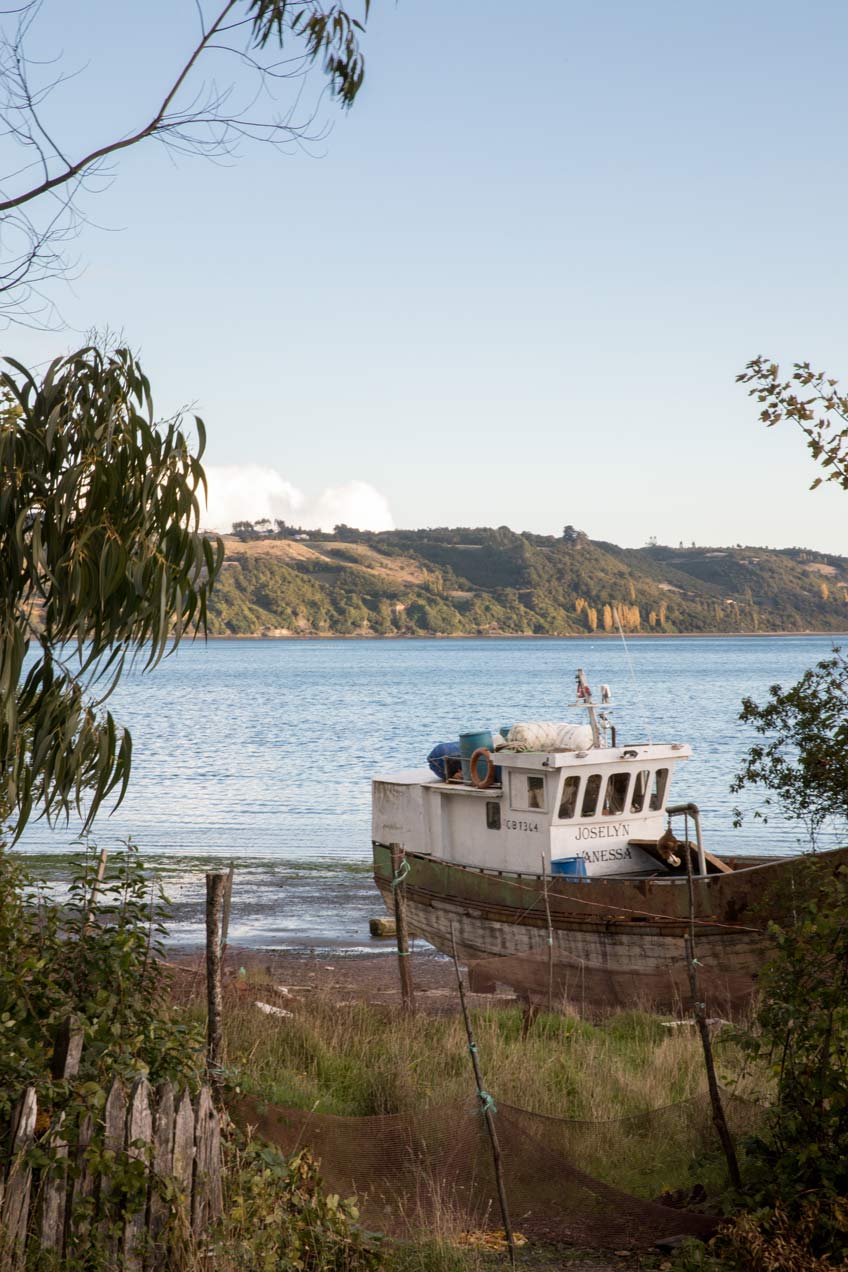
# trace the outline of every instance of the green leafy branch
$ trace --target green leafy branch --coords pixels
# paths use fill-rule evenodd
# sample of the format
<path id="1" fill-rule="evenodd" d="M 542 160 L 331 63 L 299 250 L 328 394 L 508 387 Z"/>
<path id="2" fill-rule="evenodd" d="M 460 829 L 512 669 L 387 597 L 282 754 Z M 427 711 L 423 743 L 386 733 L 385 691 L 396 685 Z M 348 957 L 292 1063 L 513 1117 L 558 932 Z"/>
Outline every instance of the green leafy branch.
<path id="1" fill-rule="evenodd" d="M 207 493 L 201 460 L 205 439 L 202 421 L 196 418 L 197 447 L 194 451 L 178 417 L 156 426 L 149 382 L 133 356 L 125 348 L 108 355 L 89 347 L 51 365 L 40 382 L 21 364 L 7 360 L 10 371 L 0 372 L 0 383 L 7 396 L 0 423 L 0 794 L 12 811 L 15 839 L 20 835 L 36 803 L 51 821 L 76 809 L 87 828 L 106 797 L 117 788 L 119 802 L 126 788 L 132 760 L 131 736 L 118 728 L 110 712 L 97 714 L 130 659 L 140 658 L 148 671 L 187 634 L 206 633 L 208 595 L 223 560 L 222 541 L 200 533 L 200 501 Z"/>

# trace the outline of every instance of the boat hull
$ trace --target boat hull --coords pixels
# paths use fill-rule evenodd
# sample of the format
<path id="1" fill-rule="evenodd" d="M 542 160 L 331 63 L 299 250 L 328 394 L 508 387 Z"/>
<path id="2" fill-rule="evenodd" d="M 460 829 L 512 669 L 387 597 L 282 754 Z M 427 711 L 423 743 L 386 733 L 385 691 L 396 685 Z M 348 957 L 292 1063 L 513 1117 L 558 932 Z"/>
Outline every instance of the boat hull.
<path id="1" fill-rule="evenodd" d="M 685 948 L 689 927 L 689 892 L 686 878 L 598 879 L 584 882 L 481 870 L 455 865 L 424 854 L 406 853 L 411 870 L 404 883 L 409 927 L 438 949 L 449 954 L 455 941 L 458 957 L 469 967 L 475 987 L 486 989 L 507 984 L 532 1001 L 567 1000 L 589 1014 L 633 1005 L 671 1011 L 684 1005 L 689 996 Z M 789 858 L 694 880 L 695 929 L 700 991 L 712 1013 L 735 1013 L 750 1000 L 759 970 L 771 951 L 768 922 L 784 917 L 798 861 L 810 864 L 810 858 Z M 390 847 L 374 843 L 374 879 L 388 908 L 393 908 Z M 813 858 L 813 869 L 828 870 L 848 863 L 848 848 Z"/>

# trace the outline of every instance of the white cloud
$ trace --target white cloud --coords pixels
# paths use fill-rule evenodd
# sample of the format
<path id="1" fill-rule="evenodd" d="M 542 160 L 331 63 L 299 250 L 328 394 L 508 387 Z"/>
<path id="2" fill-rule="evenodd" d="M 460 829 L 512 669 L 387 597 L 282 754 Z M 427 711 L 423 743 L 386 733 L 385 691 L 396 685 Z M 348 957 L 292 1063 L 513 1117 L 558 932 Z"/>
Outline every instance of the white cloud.
<path id="1" fill-rule="evenodd" d="M 278 519 L 310 529 L 331 530 L 335 524 L 343 523 L 359 529 L 386 530 L 395 526 L 387 499 L 369 483 L 357 480 L 326 489 L 313 498 L 309 498 L 272 468 L 255 465 L 208 466 L 206 470 L 209 492 L 207 511 L 201 518 L 204 528 L 228 533 L 234 521 L 245 520 Z"/>

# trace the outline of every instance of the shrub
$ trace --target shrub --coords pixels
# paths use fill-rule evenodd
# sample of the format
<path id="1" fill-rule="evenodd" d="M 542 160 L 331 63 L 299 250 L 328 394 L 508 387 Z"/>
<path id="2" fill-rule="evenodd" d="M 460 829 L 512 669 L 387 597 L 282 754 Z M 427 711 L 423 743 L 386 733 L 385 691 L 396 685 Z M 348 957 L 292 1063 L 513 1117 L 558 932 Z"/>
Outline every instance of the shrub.
<path id="1" fill-rule="evenodd" d="M 221 1235 L 222 1268 L 247 1269 L 263 1272 L 374 1272 L 382 1266 L 379 1239 L 358 1228 L 358 1212 L 353 1202 L 325 1192 L 317 1167 L 308 1150 L 302 1150 L 287 1158 L 272 1147 L 249 1140 L 239 1147 L 231 1144 L 227 1211 Z"/>
<path id="2" fill-rule="evenodd" d="M 755 1212 L 738 1219 L 729 1239 L 752 1250 L 758 1241 L 785 1251 L 772 1262 L 749 1263 L 745 1266 L 794 1272 L 794 1268 L 842 1267 L 848 1232 L 848 875 L 843 866 L 832 873 L 814 856 L 799 863 L 792 873 L 794 919 L 784 927 L 771 925 L 777 951 L 761 975 L 762 994 L 756 1030 L 740 1041 L 756 1062 L 770 1065 L 776 1082 L 776 1099 L 767 1116 L 763 1132 L 747 1142 L 750 1192 Z"/>

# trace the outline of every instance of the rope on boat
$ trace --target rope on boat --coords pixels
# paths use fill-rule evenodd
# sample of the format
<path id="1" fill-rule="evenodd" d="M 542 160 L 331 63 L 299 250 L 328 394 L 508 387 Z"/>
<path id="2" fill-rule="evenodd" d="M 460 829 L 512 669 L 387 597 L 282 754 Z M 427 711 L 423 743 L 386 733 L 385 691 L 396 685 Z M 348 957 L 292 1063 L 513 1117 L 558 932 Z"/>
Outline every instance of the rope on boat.
<path id="1" fill-rule="evenodd" d="M 411 868 L 408 860 L 404 857 L 401 862 L 397 873 L 391 881 L 391 888 L 396 889 L 410 873 Z"/>
<path id="2" fill-rule="evenodd" d="M 567 898 L 569 902 L 593 909 L 604 911 L 608 919 L 619 916 L 635 915 L 652 919 L 660 925 L 686 922 L 686 918 L 658 914 L 654 912 L 626 906 L 620 903 L 594 902 L 584 897 L 570 893 Z M 537 907 L 539 901 L 543 899 L 543 893 L 534 889 L 521 882 L 501 876 L 500 882 L 512 888 L 532 895 L 532 900 L 514 921 L 518 922 Z M 696 917 L 695 922 L 700 927 L 715 928 L 760 934 L 764 933 L 766 929 L 752 926 L 701 917 Z"/>
<path id="3" fill-rule="evenodd" d="M 607 919 L 632 915 L 653 919 L 660 926 L 686 922 L 685 918 L 678 916 L 660 915 L 655 912 L 626 906 L 620 903 L 594 902 L 585 897 L 570 893 L 567 901 L 592 909 L 604 911 Z M 696 916 L 695 923 L 700 928 L 708 928 L 762 935 L 768 929 L 759 927 Z M 544 894 L 517 880 L 507 878 L 501 875 L 500 882 L 514 889 L 531 894 L 532 898 L 527 906 L 512 922 L 516 924 L 537 908 L 539 901 L 544 900 Z M 408 859 L 404 856 L 397 876 L 389 882 L 393 890 L 407 877 L 411 869 Z M 490 873 L 483 869 L 482 874 Z"/>

